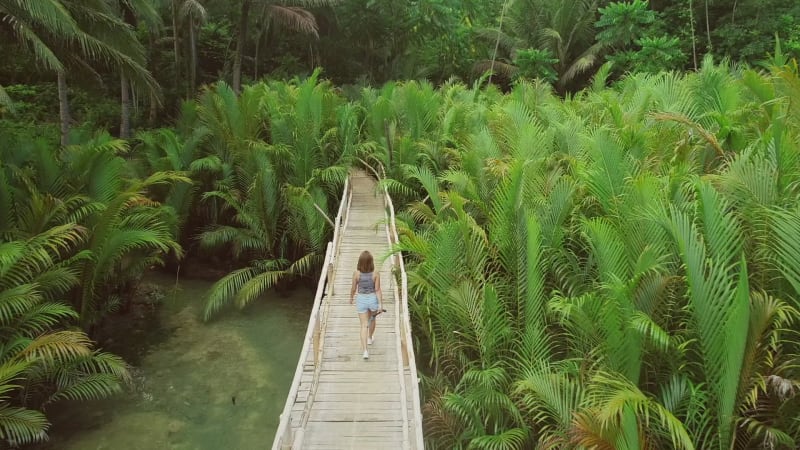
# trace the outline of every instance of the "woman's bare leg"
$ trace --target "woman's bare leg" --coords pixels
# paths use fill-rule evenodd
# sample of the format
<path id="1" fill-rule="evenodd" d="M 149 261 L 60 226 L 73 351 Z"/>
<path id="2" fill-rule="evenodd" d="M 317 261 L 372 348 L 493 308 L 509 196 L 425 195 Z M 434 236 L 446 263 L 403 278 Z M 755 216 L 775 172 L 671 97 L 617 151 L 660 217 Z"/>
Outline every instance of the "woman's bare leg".
<path id="1" fill-rule="evenodd" d="M 359 317 L 361 325 L 360 330 L 361 352 L 366 351 L 367 347 L 368 323 L 369 312 L 359 313 Z"/>
<path id="2" fill-rule="evenodd" d="M 376 326 L 376 317 L 371 317 L 371 319 L 369 322 L 369 338 L 371 339 L 373 338 Z M 372 314 L 372 311 L 369 311 L 369 314 Z"/>

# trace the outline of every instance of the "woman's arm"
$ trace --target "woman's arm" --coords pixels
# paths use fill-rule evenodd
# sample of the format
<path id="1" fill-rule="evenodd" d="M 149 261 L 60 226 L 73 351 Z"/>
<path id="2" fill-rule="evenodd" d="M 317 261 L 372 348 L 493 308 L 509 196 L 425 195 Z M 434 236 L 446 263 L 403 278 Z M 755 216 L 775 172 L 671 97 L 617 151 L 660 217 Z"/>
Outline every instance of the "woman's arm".
<path id="1" fill-rule="evenodd" d="M 376 295 L 379 303 L 379 310 L 383 310 L 382 301 L 382 293 L 380 281 L 380 274 L 379 272 L 375 272 L 374 280 L 375 290 Z"/>
<path id="2" fill-rule="evenodd" d="M 349 303 L 352 304 L 354 303 L 354 299 L 355 295 L 357 289 L 358 271 L 356 271 L 353 276 Z"/>

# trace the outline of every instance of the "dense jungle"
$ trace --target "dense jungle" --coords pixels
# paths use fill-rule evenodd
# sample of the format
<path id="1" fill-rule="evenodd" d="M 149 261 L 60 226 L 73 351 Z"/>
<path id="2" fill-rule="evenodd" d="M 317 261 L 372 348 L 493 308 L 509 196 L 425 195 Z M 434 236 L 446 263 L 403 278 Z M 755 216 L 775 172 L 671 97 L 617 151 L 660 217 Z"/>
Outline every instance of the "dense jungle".
<path id="1" fill-rule="evenodd" d="M 0 0 L 0 392 L 0 448 L 260 448 L 272 438 L 295 364 L 343 185 L 352 167 L 385 167 L 380 184 L 391 194 L 397 209 L 401 251 L 408 266 L 409 300 L 423 407 L 425 444 L 432 449 L 796 449 L 800 442 L 800 3 L 790 0 L 406 0 Z"/>

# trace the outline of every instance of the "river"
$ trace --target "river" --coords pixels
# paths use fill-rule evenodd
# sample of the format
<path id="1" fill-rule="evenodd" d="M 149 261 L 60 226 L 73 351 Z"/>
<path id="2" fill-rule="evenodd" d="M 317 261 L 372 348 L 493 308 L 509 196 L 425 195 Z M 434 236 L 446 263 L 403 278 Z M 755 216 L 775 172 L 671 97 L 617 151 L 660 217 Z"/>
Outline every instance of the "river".
<path id="1" fill-rule="evenodd" d="M 312 289 L 300 289 L 287 297 L 274 294 L 253 304 L 243 312 L 229 310 L 210 323 L 200 322 L 201 301 L 212 283 L 199 280 L 181 280 L 179 284 L 165 275 L 153 274 L 146 280 L 165 294 L 152 320 L 142 326 L 119 333 L 107 347 L 133 363 L 134 384 L 122 394 L 100 401 L 60 403 L 49 407 L 47 413 L 52 425 L 47 443 L 33 447 L 37 450 L 60 450 L 251 449 L 269 448 L 292 380 L 313 299 Z"/>

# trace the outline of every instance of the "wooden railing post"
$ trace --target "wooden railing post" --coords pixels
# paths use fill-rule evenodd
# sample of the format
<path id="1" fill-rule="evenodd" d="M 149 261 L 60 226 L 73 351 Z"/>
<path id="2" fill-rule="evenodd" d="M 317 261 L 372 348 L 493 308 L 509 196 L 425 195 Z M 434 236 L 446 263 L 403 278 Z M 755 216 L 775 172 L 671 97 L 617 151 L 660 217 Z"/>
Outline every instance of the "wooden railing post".
<path id="1" fill-rule="evenodd" d="M 335 270 L 338 265 L 339 256 L 343 230 L 344 232 L 345 222 L 349 209 L 350 197 L 352 194 L 352 187 L 349 177 L 345 182 L 338 212 L 334 225 L 333 256 L 329 266 L 327 275 L 329 288 L 329 295 L 335 295 L 335 282 L 334 278 Z"/>
<path id="2" fill-rule="evenodd" d="M 291 427 L 285 427 L 283 434 L 280 438 L 280 442 L 282 442 L 281 450 L 290 449 L 291 444 L 293 440 L 292 437 L 292 432 Z M 285 413 L 280 415 L 282 421 Z"/>
<path id="3" fill-rule="evenodd" d="M 314 329 L 313 333 L 312 338 L 314 357 L 314 363 L 316 367 L 319 363 L 319 355 L 320 333 L 318 323 L 320 319 L 315 318 L 313 323 Z"/>
<path id="4" fill-rule="evenodd" d="M 335 290 L 334 267 L 334 263 L 333 261 L 328 264 L 327 275 L 328 285 L 330 292 L 330 296 L 335 295 Z M 330 302 L 330 297 L 329 300 Z"/>

